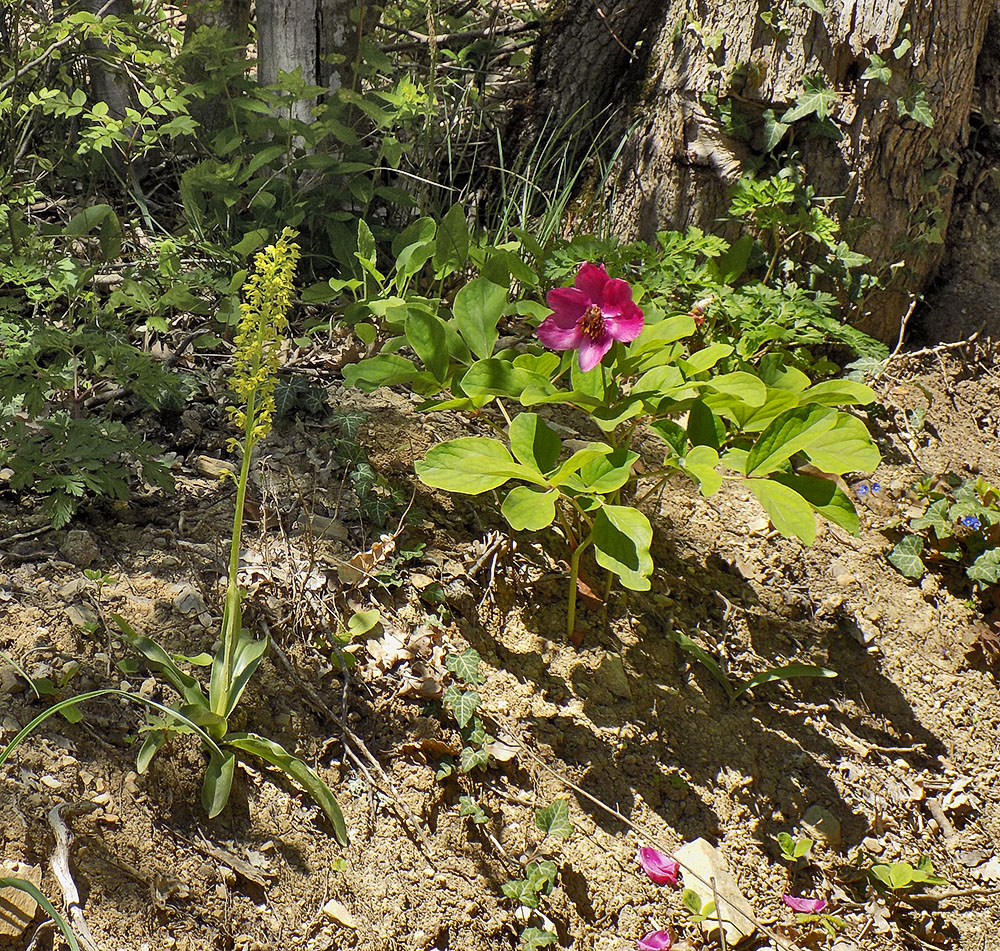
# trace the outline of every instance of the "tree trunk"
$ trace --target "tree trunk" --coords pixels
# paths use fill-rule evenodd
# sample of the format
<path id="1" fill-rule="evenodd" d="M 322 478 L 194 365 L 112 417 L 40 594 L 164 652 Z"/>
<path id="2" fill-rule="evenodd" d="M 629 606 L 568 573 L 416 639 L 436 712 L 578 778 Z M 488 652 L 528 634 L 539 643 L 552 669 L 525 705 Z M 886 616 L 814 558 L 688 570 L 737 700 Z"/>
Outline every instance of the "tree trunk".
<path id="1" fill-rule="evenodd" d="M 360 31 L 366 20 L 377 21 L 378 15 L 376 4 L 358 3 L 354 0 L 257 0 L 258 76 L 261 83 L 270 84 L 277 82 L 279 72 L 292 72 L 300 68 L 302 78 L 308 85 L 321 86 L 334 93 L 343 86 L 351 87 Z M 311 121 L 311 108 L 316 100 L 303 100 L 292 105 L 292 116 L 305 122 Z M 363 21 L 357 23 L 351 16 L 356 7 Z"/>
<path id="2" fill-rule="evenodd" d="M 535 110 L 547 108 L 556 88 L 562 116 L 582 107 L 591 112 L 612 104 L 629 67 L 645 55 L 644 76 L 632 102 L 634 127 L 619 164 L 617 220 L 621 236 L 649 238 L 658 230 L 696 225 L 710 231 L 727 212 L 730 187 L 764 155 L 761 128 L 768 108 L 778 120 L 801 98 L 805 78 L 836 92 L 831 117 L 842 133 L 840 140 L 817 135 L 798 121 L 785 138 L 799 153 L 809 181 L 819 195 L 844 196 L 838 209 L 844 223 L 857 218 L 870 224 L 854 241 L 855 248 L 871 257 L 876 272 L 904 260 L 891 287 L 870 297 L 860 326 L 885 340 L 894 340 L 911 293 L 919 292 L 935 274 L 952 201 L 960 148 L 965 144 L 977 62 L 993 0 L 827 0 L 824 16 L 802 2 L 773 4 L 750 0 L 688 1 L 622 0 L 600 4 L 604 15 L 594 15 L 594 0 L 566 0 L 547 32 L 539 51 Z M 725 119 L 730 109 L 756 134 L 739 139 Z M 881 57 L 892 71 L 887 81 L 862 76 Z M 933 129 L 902 111 L 933 121 Z M 929 115 L 920 109 L 924 96 Z"/>

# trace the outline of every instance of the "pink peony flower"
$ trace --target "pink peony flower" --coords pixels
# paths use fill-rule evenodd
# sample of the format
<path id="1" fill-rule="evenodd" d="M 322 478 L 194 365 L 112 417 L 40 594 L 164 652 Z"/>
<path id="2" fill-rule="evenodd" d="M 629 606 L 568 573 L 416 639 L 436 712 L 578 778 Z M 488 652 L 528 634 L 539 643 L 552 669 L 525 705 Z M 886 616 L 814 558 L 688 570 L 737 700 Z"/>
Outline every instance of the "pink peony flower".
<path id="1" fill-rule="evenodd" d="M 783 903 L 796 912 L 806 914 L 819 914 L 826 908 L 828 903 L 822 899 L 799 898 L 787 894 L 783 896 Z"/>
<path id="2" fill-rule="evenodd" d="M 673 939 L 671 934 L 665 930 L 660 930 L 648 933 L 638 940 L 636 944 L 637 951 L 669 951 L 673 944 Z"/>
<path id="3" fill-rule="evenodd" d="M 588 371 L 599 364 L 615 340 L 627 342 L 635 339 L 643 329 L 644 321 L 643 311 L 632 301 L 632 289 L 627 282 L 609 277 L 603 266 L 587 262 L 580 267 L 572 287 L 556 287 L 547 294 L 547 302 L 553 311 L 538 328 L 538 337 L 545 346 L 555 350 L 578 349 L 580 370 Z"/>
<path id="4" fill-rule="evenodd" d="M 679 863 L 653 848 L 649 847 L 644 847 L 639 850 L 638 859 L 640 865 L 652 882 L 659 885 L 667 884 L 676 885 L 680 868 Z"/>

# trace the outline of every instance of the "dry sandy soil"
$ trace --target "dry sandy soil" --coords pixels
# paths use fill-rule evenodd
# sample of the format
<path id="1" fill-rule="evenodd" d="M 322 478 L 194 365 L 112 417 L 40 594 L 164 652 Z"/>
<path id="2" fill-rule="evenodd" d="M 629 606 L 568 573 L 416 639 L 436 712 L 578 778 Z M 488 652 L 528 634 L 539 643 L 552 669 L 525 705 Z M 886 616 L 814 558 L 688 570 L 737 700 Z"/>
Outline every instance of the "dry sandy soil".
<path id="1" fill-rule="evenodd" d="M 655 582 L 648 597 L 582 598 L 579 636 L 565 639 L 565 572 L 534 536 L 509 537 L 491 502 L 432 495 L 413 485 L 412 460 L 456 424 L 415 414 L 412 400 L 384 390 L 371 399 L 333 388 L 331 404 L 366 409 L 360 436 L 374 467 L 403 493 L 386 533 L 416 493 L 393 550 L 344 566 L 378 542 L 380 531 L 362 522 L 343 469 L 320 438 L 330 427 L 301 421 L 270 436 L 257 508 L 270 522 L 249 524 L 244 572 L 251 624 L 269 629 L 275 645 L 241 706 L 248 727 L 293 747 L 322 773 L 345 808 L 352 843 L 340 849 L 311 800 L 271 770 L 242 767 L 227 811 L 210 822 L 197 805 L 203 757 L 195 744 L 169 744 L 144 776 L 134 770 L 142 711 L 113 697 L 92 702 L 77 725 L 54 716 L 21 746 L 0 773 L 0 861 L 39 866 L 45 893 L 62 902 L 49 864 L 57 845 L 48 814 L 58 803 L 91 804 L 63 811 L 71 834 L 72 867 L 88 926 L 101 949 L 328 949 L 479 951 L 516 947 L 521 921 L 500 888 L 540 846 L 534 811 L 558 799 L 566 799 L 575 833 L 566 841 L 540 843 L 560 869 L 556 887 L 541 905 L 563 947 L 584 951 L 624 951 L 655 927 L 670 927 L 692 949 L 721 947 L 687 919 L 677 889 L 652 885 L 635 862 L 638 847 L 656 843 L 666 852 L 702 837 L 722 852 L 761 929 L 744 947 L 828 948 L 834 944 L 782 906 L 783 892 L 822 896 L 846 923 L 837 949 L 1000 949 L 1000 724 L 1000 696 L 991 664 L 971 649 L 979 617 L 959 574 L 934 574 L 914 585 L 887 565 L 884 528 L 920 471 L 976 473 L 1000 483 L 1000 382 L 995 347 L 981 341 L 967 347 L 896 359 L 876 385 L 888 410 L 877 426 L 884 460 L 857 539 L 826 527 L 811 549 L 777 537 L 748 495 L 730 488 L 707 502 L 680 480 L 649 510 L 658 527 Z M 116 668 L 128 651 L 99 621 L 114 612 L 179 652 L 211 651 L 218 624 L 232 490 L 196 465 L 197 455 L 224 456 L 225 424 L 216 403 L 205 401 L 155 438 L 179 451 L 177 494 L 85 508 L 67 530 L 51 531 L 29 501 L 0 493 L 0 648 L 34 676 L 66 681 L 59 696 L 111 684 L 171 702 L 170 693 L 144 672 Z M 436 698 L 449 681 L 442 658 L 471 645 L 483 656 L 486 726 L 505 742 L 502 761 L 470 776 L 435 777 L 442 758 L 461 749 L 454 723 Z M 796 661 L 831 667 L 839 676 L 768 684 L 731 703 L 705 666 L 677 647 L 678 631 L 712 654 L 736 684 L 765 669 Z M 875 862 L 915 861 L 923 854 L 946 881 L 895 903 L 875 901 L 863 870 Z M 44 707 L 9 666 L 0 673 L 0 741 L 4 742 Z M 356 665 L 346 674 L 327 636 L 352 610 L 379 608 L 383 625 L 355 643 Z M 780 832 L 799 834 L 820 815 L 812 859 L 789 872 L 775 841 Z M 0 949 L 62 947 L 39 915 L 20 935 L 0 939 Z M 478 827 L 459 814 L 461 795 L 474 795 L 489 819 Z M 904 410 L 927 407 L 925 429 L 908 433 Z M 82 575 L 83 565 L 114 577 L 101 589 Z"/>

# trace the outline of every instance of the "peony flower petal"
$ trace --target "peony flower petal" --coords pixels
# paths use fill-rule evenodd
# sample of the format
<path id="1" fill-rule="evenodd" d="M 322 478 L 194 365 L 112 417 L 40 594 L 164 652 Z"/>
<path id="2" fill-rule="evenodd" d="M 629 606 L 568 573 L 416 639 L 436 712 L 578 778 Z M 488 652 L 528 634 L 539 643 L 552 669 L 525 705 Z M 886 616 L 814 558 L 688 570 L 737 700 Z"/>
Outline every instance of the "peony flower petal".
<path id="1" fill-rule="evenodd" d="M 638 861 L 650 880 L 659 885 L 665 884 L 676 885 L 680 867 L 678 862 L 653 848 L 644 847 L 639 850 Z"/>
<path id="2" fill-rule="evenodd" d="M 665 930 L 660 930 L 648 933 L 638 940 L 636 944 L 637 951 L 669 951 L 673 944 L 673 939 L 671 933 Z"/>
<path id="3" fill-rule="evenodd" d="M 589 371 L 598 365 L 611 347 L 613 341 L 611 335 L 605 331 L 597 340 L 593 340 L 581 334 L 578 348 L 580 369 L 585 372 Z"/>
<path id="4" fill-rule="evenodd" d="M 609 279 L 604 286 L 602 296 L 597 299 L 600 304 L 603 313 L 607 316 L 612 317 L 617 316 L 633 303 L 631 286 L 625 281 L 618 279 Z"/>
<path id="5" fill-rule="evenodd" d="M 595 265 L 585 261 L 580 268 L 574 281 L 574 286 L 588 295 L 592 302 L 597 303 L 601 301 L 606 286 L 610 279 L 603 265 Z"/>
<path id="6" fill-rule="evenodd" d="M 544 346 L 554 350 L 567 350 L 577 348 L 586 338 L 581 334 L 577 322 L 572 322 L 568 327 L 562 324 L 555 313 L 546 318 L 537 329 L 538 338 Z"/>
<path id="7" fill-rule="evenodd" d="M 828 903 L 822 899 L 818 899 L 800 898 L 785 894 L 782 899 L 784 904 L 796 912 L 807 914 L 819 914 L 826 908 Z"/>
<path id="8" fill-rule="evenodd" d="M 557 318 L 562 325 L 580 320 L 592 300 L 583 292 L 576 288 L 570 287 L 553 288 L 547 295 L 547 302 Z"/>
<path id="9" fill-rule="evenodd" d="M 644 324 L 644 316 L 642 310 L 630 300 L 627 305 L 618 316 L 605 316 L 605 326 L 612 337 L 616 340 L 626 342 L 636 339 L 642 331 Z"/>

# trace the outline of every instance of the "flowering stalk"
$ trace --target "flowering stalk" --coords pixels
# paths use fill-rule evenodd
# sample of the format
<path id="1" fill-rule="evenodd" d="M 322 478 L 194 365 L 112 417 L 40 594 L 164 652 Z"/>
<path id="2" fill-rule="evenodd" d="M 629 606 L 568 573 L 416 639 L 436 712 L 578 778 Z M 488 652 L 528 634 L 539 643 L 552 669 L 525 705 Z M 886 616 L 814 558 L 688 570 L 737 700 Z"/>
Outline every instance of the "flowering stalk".
<path id="1" fill-rule="evenodd" d="M 245 682 L 234 690 L 234 683 L 239 677 L 237 656 L 242 629 L 241 596 L 238 581 L 239 556 L 246 494 L 252 453 L 256 443 L 270 431 L 274 412 L 274 396 L 280 352 L 287 326 L 287 313 L 290 307 L 299 248 L 293 241 L 296 233 L 286 228 L 276 243 L 267 247 L 256 256 L 254 272 L 244 286 L 239 328 L 235 341 L 237 349 L 231 383 L 232 390 L 244 407 L 232 406 L 228 408 L 231 418 L 244 433 L 241 468 L 237 488 L 220 650 L 213 666 L 210 689 L 211 711 L 225 719 L 234 709 Z"/>

